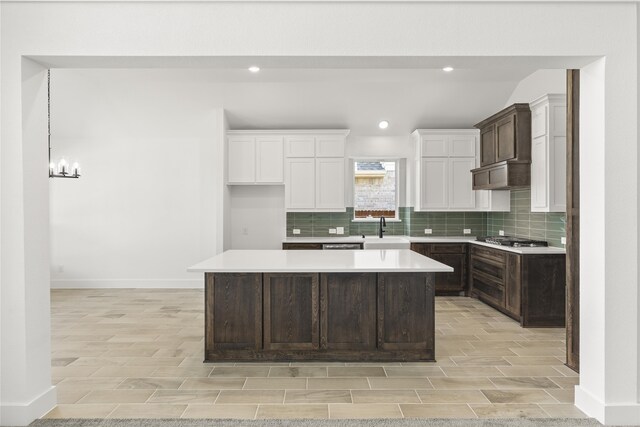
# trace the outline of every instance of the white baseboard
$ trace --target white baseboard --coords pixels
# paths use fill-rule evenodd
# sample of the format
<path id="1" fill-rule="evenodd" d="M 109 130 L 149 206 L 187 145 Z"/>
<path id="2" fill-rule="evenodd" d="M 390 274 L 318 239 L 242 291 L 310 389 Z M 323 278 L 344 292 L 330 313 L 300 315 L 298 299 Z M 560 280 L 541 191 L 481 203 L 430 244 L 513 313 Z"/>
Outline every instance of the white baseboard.
<path id="1" fill-rule="evenodd" d="M 0 403 L 0 426 L 26 426 L 36 419 L 40 418 L 56 406 L 57 402 L 56 386 L 51 386 L 49 389 L 29 402 L 19 403 Z"/>
<path id="2" fill-rule="evenodd" d="M 634 402 L 619 404 L 606 404 L 595 396 L 578 385 L 575 388 L 575 405 L 582 411 L 589 416 L 596 419 L 604 425 L 629 426 L 635 426 L 640 425 L 640 403 Z"/>
<path id="3" fill-rule="evenodd" d="M 169 289 L 173 288 L 192 289 L 203 289 L 204 285 L 204 277 L 197 279 L 177 279 L 173 280 L 157 279 L 106 279 L 84 280 L 51 280 L 51 289 L 84 289 L 107 288 L 152 288 Z"/>

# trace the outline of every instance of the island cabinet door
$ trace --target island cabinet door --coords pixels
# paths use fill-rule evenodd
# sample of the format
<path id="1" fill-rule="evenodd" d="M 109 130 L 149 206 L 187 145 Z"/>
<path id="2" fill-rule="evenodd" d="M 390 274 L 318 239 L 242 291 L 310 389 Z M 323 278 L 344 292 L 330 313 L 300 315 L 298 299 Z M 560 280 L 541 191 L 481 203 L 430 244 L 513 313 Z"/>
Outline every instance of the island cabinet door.
<path id="1" fill-rule="evenodd" d="M 205 353 L 212 351 L 237 350 L 243 349 L 259 350 L 262 346 L 262 275 L 258 273 L 206 273 L 205 280 L 205 299 L 206 303 L 205 316 Z"/>
<path id="2" fill-rule="evenodd" d="M 378 348 L 382 350 L 392 350 L 396 351 L 409 350 L 422 350 L 430 358 L 434 358 L 434 273 L 378 273 Z"/>
<path id="3" fill-rule="evenodd" d="M 376 350 L 376 295 L 377 277 L 376 273 L 322 273 L 321 278 L 321 316 L 320 341 L 322 349 L 335 350 Z"/>
<path id="4" fill-rule="evenodd" d="M 264 275 L 263 289 L 264 295 L 263 301 L 264 317 L 264 350 L 314 350 L 319 348 L 319 278 L 317 273 L 274 273 Z"/>

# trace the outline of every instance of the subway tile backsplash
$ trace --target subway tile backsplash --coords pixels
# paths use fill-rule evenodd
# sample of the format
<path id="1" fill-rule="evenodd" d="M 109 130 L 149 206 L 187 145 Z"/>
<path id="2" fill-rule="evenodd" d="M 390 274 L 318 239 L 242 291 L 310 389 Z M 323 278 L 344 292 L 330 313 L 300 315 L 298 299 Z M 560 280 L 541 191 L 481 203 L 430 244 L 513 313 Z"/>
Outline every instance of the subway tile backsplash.
<path id="1" fill-rule="evenodd" d="M 561 238 L 566 236 L 566 215 L 564 212 L 550 213 L 543 213 L 531 212 L 530 189 L 511 190 L 511 212 L 492 212 L 487 214 L 487 235 L 498 235 L 499 230 L 503 230 L 506 235 L 510 235 L 518 237 L 526 237 L 541 240 L 546 240 L 550 246 L 561 247 L 565 247 L 561 242 Z"/>
<path id="2" fill-rule="evenodd" d="M 385 235 L 395 235 L 426 236 L 424 229 L 432 229 L 432 236 L 463 236 L 463 229 L 471 229 L 472 236 L 497 235 L 501 229 L 508 235 L 544 240 L 548 241 L 551 246 L 562 247 L 561 238 L 566 236 L 565 227 L 566 213 L 533 213 L 530 208 L 530 189 L 511 190 L 511 212 L 415 212 L 412 207 L 400 207 L 399 212 L 400 223 L 388 221 Z M 329 228 L 344 227 L 344 236 L 373 235 L 378 234 L 378 222 L 353 222 L 353 207 L 348 207 L 345 212 L 287 212 L 287 237 L 341 237 L 336 234 L 329 234 Z M 299 229 L 301 234 L 293 235 L 293 228 Z"/>

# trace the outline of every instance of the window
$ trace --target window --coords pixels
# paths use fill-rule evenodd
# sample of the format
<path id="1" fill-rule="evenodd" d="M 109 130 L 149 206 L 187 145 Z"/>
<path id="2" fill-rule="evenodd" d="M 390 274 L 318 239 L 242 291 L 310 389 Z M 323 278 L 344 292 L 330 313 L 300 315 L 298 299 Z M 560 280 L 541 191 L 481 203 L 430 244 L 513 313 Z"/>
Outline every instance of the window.
<path id="1" fill-rule="evenodd" d="M 397 165 L 397 161 L 368 161 L 354 161 L 354 219 L 377 219 L 383 216 L 386 218 L 398 218 L 398 186 Z"/>

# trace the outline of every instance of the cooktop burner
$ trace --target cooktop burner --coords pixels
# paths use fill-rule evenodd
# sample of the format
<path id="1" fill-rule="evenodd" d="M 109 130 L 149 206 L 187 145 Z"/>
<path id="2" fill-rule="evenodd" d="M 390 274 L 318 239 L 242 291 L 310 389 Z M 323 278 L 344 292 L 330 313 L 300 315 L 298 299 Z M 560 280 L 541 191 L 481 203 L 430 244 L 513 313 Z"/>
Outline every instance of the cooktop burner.
<path id="1" fill-rule="evenodd" d="M 477 237 L 476 240 L 484 242 L 502 246 L 521 247 L 533 247 L 548 246 L 548 243 L 545 241 L 541 241 L 533 240 L 525 238 L 521 238 L 509 236 L 486 236 L 484 237 Z"/>

